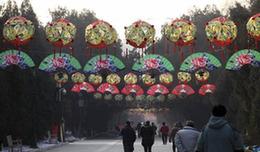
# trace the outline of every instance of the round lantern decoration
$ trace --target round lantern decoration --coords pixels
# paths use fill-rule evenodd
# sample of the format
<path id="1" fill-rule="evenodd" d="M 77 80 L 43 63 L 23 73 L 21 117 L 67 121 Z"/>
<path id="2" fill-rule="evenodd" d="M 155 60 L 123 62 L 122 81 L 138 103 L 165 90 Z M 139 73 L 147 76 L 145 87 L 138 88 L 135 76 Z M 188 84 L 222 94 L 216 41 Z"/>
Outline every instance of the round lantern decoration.
<path id="1" fill-rule="evenodd" d="M 187 83 L 187 82 L 191 81 L 191 74 L 186 72 L 178 72 L 177 76 L 179 81 L 183 83 Z"/>
<path id="2" fill-rule="evenodd" d="M 69 20 L 63 19 L 59 19 L 57 20 L 47 24 L 45 28 L 45 30 L 46 36 L 48 41 L 56 47 L 60 47 L 59 48 L 63 47 L 68 46 L 74 41 L 76 33 L 76 29 L 75 25 L 68 21 Z"/>
<path id="3" fill-rule="evenodd" d="M 75 83 L 83 83 L 84 82 L 86 78 L 85 75 L 79 72 L 74 73 L 71 77 L 72 81 Z"/>
<path id="4" fill-rule="evenodd" d="M 115 98 L 114 96 L 115 101 L 122 101 L 124 97 L 123 96 L 122 94 L 117 94 L 116 96 L 115 94 Z"/>
<path id="5" fill-rule="evenodd" d="M 247 29 L 248 33 L 251 37 L 255 39 L 256 43 L 256 48 L 258 48 L 258 42 L 260 39 L 260 13 L 257 14 L 251 17 L 247 23 Z"/>
<path id="6" fill-rule="evenodd" d="M 173 78 L 172 74 L 168 73 L 164 73 L 160 75 L 159 78 L 160 82 L 163 84 L 168 85 L 172 83 L 173 82 Z"/>
<path id="7" fill-rule="evenodd" d="M 125 35 L 127 42 L 127 43 L 136 48 L 144 48 L 148 45 L 153 43 L 154 41 L 155 34 L 155 30 L 154 26 L 144 21 L 138 20 L 140 21 L 135 22 L 131 25 L 127 27 L 125 27 Z"/>
<path id="8" fill-rule="evenodd" d="M 96 48 L 104 48 L 116 42 L 117 40 L 117 33 L 115 29 L 110 24 L 106 22 L 101 20 L 98 20 L 88 25 L 85 30 L 85 41 L 91 46 L 89 47 Z"/>
<path id="9" fill-rule="evenodd" d="M 54 74 L 54 80 L 59 84 L 64 84 L 68 81 L 68 77 L 67 73 L 63 72 L 58 72 Z"/>
<path id="10" fill-rule="evenodd" d="M 237 27 L 235 23 L 231 20 L 230 20 L 225 17 L 218 17 L 208 22 L 205 29 L 208 40 L 215 45 L 223 47 L 224 46 L 230 45 L 237 35 Z"/>
<path id="11" fill-rule="evenodd" d="M 199 69 L 201 70 L 196 71 L 195 76 L 198 81 L 202 82 L 207 81 L 210 75 L 210 74 L 207 70 L 203 69 Z"/>
<path id="12" fill-rule="evenodd" d="M 149 86 L 154 84 L 156 81 L 155 77 L 154 79 L 150 74 L 143 74 L 142 76 L 142 80 L 144 84 Z"/>
<path id="13" fill-rule="evenodd" d="M 195 39 L 196 30 L 196 26 L 191 22 L 187 20 L 183 19 L 177 19 L 168 23 L 163 26 L 162 33 L 169 41 L 174 43 L 178 46 L 183 46 L 192 44 Z"/>
<path id="14" fill-rule="evenodd" d="M 124 80 L 126 84 L 136 84 L 138 79 L 136 74 L 132 73 L 129 73 L 124 76 Z"/>
<path id="15" fill-rule="evenodd" d="M 103 79 L 101 75 L 90 74 L 90 75 L 88 79 L 90 83 L 94 85 L 98 85 L 101 84 Z"/>
<path id="16" fill-rule="evenodd" d="M 17 17 L 13 17 L 7 20 L 4 25 L 3 32 L 4 39 L 16 46 L 20 46 L 25 44 L 31 40 L 35 31 L 35 28 L 32 22 L 23 17 L 19 16 L 15 16 Z"/>
<path id="17" fill-rule="evenodd" d="M 120 83 L 121 79 L 118 74 L 112 73 L 114 74 L 109 74 L 106 78 L 106 80 L 109 84 L 116 85 Z"/>

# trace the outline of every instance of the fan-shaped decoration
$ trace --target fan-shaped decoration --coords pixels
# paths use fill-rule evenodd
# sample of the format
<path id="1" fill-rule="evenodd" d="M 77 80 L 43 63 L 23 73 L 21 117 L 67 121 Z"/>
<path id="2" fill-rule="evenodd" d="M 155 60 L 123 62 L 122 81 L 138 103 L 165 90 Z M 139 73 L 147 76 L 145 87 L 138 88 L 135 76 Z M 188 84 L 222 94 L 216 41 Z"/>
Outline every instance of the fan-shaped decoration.
<path id="1" fill-rule="evenodd" d="M 129 73 L 124 76 L 124 80 L 126 84 L 136 84 L 138 79 L 136 74 L 129 72 L 131 73 Z"/>
<path id="2" fill-rule="evenodd" d="M 15 50 L 7 50 L 5 51 L 0 53 L 0 68 L 4 69 L 9 66 L 12 65 L 16 65 L 20 67 L 21 69 L 25 69 L 34 67 L 35 65 L 31 57 L 26 54 L 26 53 Z"/>
<path id="3" fill-rule="evenodd" d="M 109 74 L 106 78 L 106 80 L 109 84 L 116 85 L 120 83 L 121 79 L 118 74 L 112 73 L 113 74 Z"/>
<path id="4" fill-rule="evenodd" d="M 257 14 L 251 17 L 247 23 L 247 30 L 249 35 L 257 41 L 259 41 L 260 39 L 260 13 Z"/>
<path id="5" fill-rule="evenodd" d="M 144 84 L 149 86 L 154 84 L 156 81 L 156 79 L 149 74 L 143 74 L 142 76 L 142 80 Z"/>
<path id="6" fill-rule="evenodd" d="M 102 83 L 103 79 L 102 76 L 97 74 L 98 75 L 92 74 L 90 74 L 88 78 L 88 81 L 92 84 L 96 86 Z"/>
<path id="7" fill-rule="evenodd" d="M 57 71 L 54 75 L 54 80 L 59 84 L 65 84 L 68 80 L 68 74 L 64 72 L 60 71 L 58 73 Z"/>
<path id="8" fill-rule="evenodd" d="M 125 67 L 124 63 L 119 59 L 116 57 L 112 55 L 108 55 L 104 54 L 102 55 L 98 55 L 90 59 L 86 64 L 84 68 L 84 72 L 89 73 L 96 73 L 103 69 L 108 70 L 112 72 L 117 72 L 124 69 Z"/>
<path id="9" fill-rule="evenodd" d="M 192 87 L 186 84 L 181 84 L 179 85 L 178 85 L 173 89 L 172 94 L 174 94 L 178 96 L 183 95 L 181 94 L 191 95 L 195 93 L 195 92 Z"/>
<path id="10" fill-rule="evenodd" d="M 102 84 L 98 87 L 97 91 L 104 94 L 106 92 L 108 92 L 112 94 L 119 94 L 120 92 L 118 88 L 114 85 L 112 85 L 108 83 L 104 83 Z"/>
<path id="11" fill-rule="evenodd" d="M 166 94 L 170 93 L 169 92 L 168 88 L 163 85 L 159 84 L 157 84 L 152 86 L 148 89 L 147 94 L 150 95 L 155 95 L 156 93 L 165 95 Z"/>
<path id="12" fill-rule="evenodd" d="M 174 43 L 178 46 L 183 46 L 192 44 L 195 38 L 196 28 L 196 26 L 191 22 L 187 20 L 183 19 L 177 19 L 168 23 L 163 26 L 162 33 L 169 41 Z"/>
<path id="13" fill-rule="evenodd" d="M 191 79 L 191 74 L 187 72 L 178 72 L 177 76 L 179 81 L 183 83 L 189 83 L 187 82 L 191 81 L 192 77 Z"/>
<path id="14" fill-rule="evenodd" d="M 237 35 L 237 27 L 235 23 L 225 17 L 217 17 L 219 18 L 215 18 L 207 23 L 205 29 L 208 40 L 212 43 L 218 46 L 225 46 L 230 45 Z"/>
<path id="15" fill-rule="evenodd" d="M 126 94 L 124 95 L 135 94 L 137 96 L 143 95 L 144 93 L 143 89 L 138 85 L 136 84 L 130 84 L 126 85 L 122 90 L 121 93 Z"/>
<path id="16" fill-rule="evenodd" d="M 164 73 L 159 76 L 159 79 L 162 84 L 168 85 L 172 83 L 173 82 L 173 78 L 172 74 L 167 72 L 168 73 Z"/>
<path id="17" fill-rule="evenodd" d="M 216 89 L 216 86 L 213 84 L 204 84 L 206 85 L 202 85 L 199 90 L 199 94 L 204 96 L 205 95 L 209 93 L 210 94 L 214 93 Z"/>
<path id="18" fill-rule="evenodd" d="M 216 69 L 222 66 L 220 61 L 214 56 L 208 53 L 202 52 L 197 52 L 199 53 L 195 53 L 186 58 L 182 64 L 181 65 L 180 70 L 183 71 L 189 72 L 193 72 L 201 68 L 207 69 L 207 70 L 211 71 Z"/>
<path id="19" fill-rule="evenodd" d="M 78 60 L 74 57 L 69 54 L 63 53 L 57 53 L 47 56 L 40 64 L 39 69 L 48 72 L 54 72 L 58 70 L 59 69 L 63 69 L 67 71 L 70 74 L 79 70 L 82 68 Z"/>
<path id="20" fill-rule="evenodd" d="M 83 83 L 85 81 L 86 77 L 83 73 L 77 72 L 73 74 L 72 74 L 71 78 L 74 83 Z"/>
<path id="21" fill-rule="evenodd" d="M 226 69 L 231 70 L 239 70 L 242 66 L 247 65 L 251 65 L 255 67 L 259 67 L 260 65 L 260 53 L 254 50 L 246 49 L 245 50 L 241 50 L 233 54 L 229 59 L 226 65 Z"/>
<path id="22" fill-rule="evenodd" d="M 79 93 L 81 91 L 86 91 L 87 93 L 91 93 L 95 92 L 95 91 L 94 87 L 90 84 L 86 82 L 82 82 L 84 83 L 75 84 L 71 90 L 73 92 Z"/>
<path id="23" fill-rule="evenodd" d="M 59 19 L 57 20 L 47 24 L 45 28 L 45 31 L 47 39 L 50 43 L 57 47 L 62 48 L 60 47 L 68 46 L 74 41 L 76 33 L 76 27 L 69 21 L 65 19 Z"/>
<path id="24" fill-rule="evenodd" d="M 143 48 L 152 43 L 153 43 L 155 35 L 155 30 L 154 26 L 144 21 L 138 20 L 140 21 L 135 22 L 131 25 L 129 27 L 125 27 L 125 35 L 127 42 L 128 43 L 132 46 L 136 48 Z"/>
<path id="25" fill-rule="evenodd" d="M 135 63 L 132 67 L 132 70 L 140 72 L 146 72 L 146 71 L 154 69 L 159 71 L 162 72 L 170 72 L 174 71 L 174 68 L 170 61 L 164 57 L 159 55 L 151 54 L 145 56 L 136 62 Z"/>
<path id="26" fill-rule="evenodd" d="M 117 40 L 117 34 L 115 29 L 110 24 L 106 22 L 101 20 L 98 20 L 88 25 L 85 30 L 85 39 L 87 43 L 88 43 L 90 47 L 95 48 L 104 48 L 116 42 Z"/>
<path id="27" fill-rule="evenodd" d="M 24 45 L 25 44 L 31 40 L 33 35 L 35 31 L 35 28 L 32 22 L 23 17 L 19 16 L 15 16 L 17 17 L 13 17 L 7 20 L 4 25 L 3 32 L 4 39 L 16 46 Z"/>
<path id="28" fill-rule="evenodd" d="M 198 69 L 200 70 L 196 71 L 195 76 L 198 81 L 202 82 L 207 81 L 210 75 L 210 74 L 207 70 L 203 69 Z"/>

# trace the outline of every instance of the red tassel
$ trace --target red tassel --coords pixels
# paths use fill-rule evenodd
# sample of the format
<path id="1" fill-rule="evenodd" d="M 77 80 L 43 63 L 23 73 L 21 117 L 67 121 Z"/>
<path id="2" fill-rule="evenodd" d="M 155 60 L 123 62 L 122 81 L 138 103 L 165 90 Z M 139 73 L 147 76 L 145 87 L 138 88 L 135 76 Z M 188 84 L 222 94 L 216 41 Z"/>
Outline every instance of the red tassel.
<path id="1" fill-rule="evenodd" d="M 255 40 L 255 46 L 257 50 L 258 48 L 258 40 Z"/>
<path id="2" fill-rule="evenodd" d="M 60 46 L 59 50 L 59 54 L 61 57 L 62 48 Z"/>
<path id="3" fill-rule="evenodd" d="M 237 52 L 239 48 L 238 47 L 237 43 L 235 43 L 234 46 L 234 51 Z"/>
<path id="4" fill-rule="evenodd" d="M 153 41 L 152 48 L 152 52 L 154 55 L 155 51 L 155 45 Z"/>
<path id="5" fill-rule="evenodd" d="M 179 46 L 178 49 L 180 56 L 180 61 L 183 62 L 184 55 L 183 52 Z"/>
<path id="6" fill-rule="evenodd" d="M 210 51 L 213 52 L 214 52 L 213 44 L 210 42 Z"/>
<path id="7" fill-rule="evenodd" d="M 192 44 L 188 47 L 190 47 L 190 53 L 193 54 L 194 52 L 194 45 Z"/>
<path id="8" fill-rule="evenodd" d="M 177 47 L 175 43 L 173 46 L 173 53 L 176 53 L 177 49 Z"/>

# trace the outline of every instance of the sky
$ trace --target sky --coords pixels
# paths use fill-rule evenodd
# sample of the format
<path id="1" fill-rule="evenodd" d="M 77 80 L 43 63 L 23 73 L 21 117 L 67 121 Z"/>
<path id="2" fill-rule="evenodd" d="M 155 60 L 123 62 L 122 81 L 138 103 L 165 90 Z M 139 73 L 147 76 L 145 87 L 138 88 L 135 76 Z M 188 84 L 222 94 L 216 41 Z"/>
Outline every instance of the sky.
<path id="1" fill-rule="evenodd" d="M 141 19 L 150 23 L 155 26 L 156 32 L 156 36 L 159 37 L 160 36 L 161 26 L 172 19 L 180 17 L 182 14 L 186 13 L 190 10 L 195 6 L 199 8 L 204 8 L 208 4 L 215 4 L 219 9 L 223 10 L 236 2 L 242 2 L 247 0 L 31 0 L 32 5 L 38 17 L 43 25 L 52 20 L 49 14 L 49 10 L 53 10 L 59 6 L 66 7 L 69 9 L 74 9 L 78 10 L 87 9 L 95 12 L 97 17 L 108 22 L 115 27 L 121 39 L 124 39 L 124 27 L 129 25 L 135 21 Z M 23 0 L 15 0 L 19 6 Z M 8 0 L 0 0 L 0 4 L 5 2 Z"/>

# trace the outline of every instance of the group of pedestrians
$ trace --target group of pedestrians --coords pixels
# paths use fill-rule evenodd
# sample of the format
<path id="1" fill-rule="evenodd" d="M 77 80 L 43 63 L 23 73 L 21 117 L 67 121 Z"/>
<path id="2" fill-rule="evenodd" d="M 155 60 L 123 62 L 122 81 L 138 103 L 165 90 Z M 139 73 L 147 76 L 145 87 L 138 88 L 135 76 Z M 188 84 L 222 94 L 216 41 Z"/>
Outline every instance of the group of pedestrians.
<path id="1" fill-rule="evenodd" d="M 160 131 L 162 137 L 163 145 L 167 144 L 168 138 L 169 136 L 169 142 L 172 142 L 172 148 L 173 152 L 244 152 L 244 148 L 243 146 L 242 139 L 238 131 L 231 126 L 225 118 L 227 112 L 226 108 L 222 105 L 215 105 L 212 110 L 212 114 L 208 122 L 205 126 L 201 131 L 195 128 L 194 122 L 190 120 L 186 121 L 184 128 L 180 122 L 175 123 L 174 127 L 170 130 L 166 123 L 162 123 L 162 125 L 159 131 Z M 152 152 L 152 146 L 153 146 L 157 128 L 154 123 L 151 126 L 150 121 L 146 121 L 144 125 L 138 124 L 136 128 L 138 132 L 138 136 L 142 139 L 141 143 L 144 149 L 144 152 Z M 123 142 L 124 152 L 134 152 L 134 144 L 136 137 L 135 129 L 131 127 L 130 121 L 127 121 L 125 127 L 121 130 L 121 134 L 123 138 Z"/>

